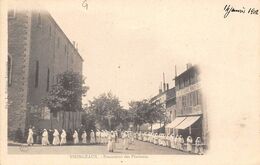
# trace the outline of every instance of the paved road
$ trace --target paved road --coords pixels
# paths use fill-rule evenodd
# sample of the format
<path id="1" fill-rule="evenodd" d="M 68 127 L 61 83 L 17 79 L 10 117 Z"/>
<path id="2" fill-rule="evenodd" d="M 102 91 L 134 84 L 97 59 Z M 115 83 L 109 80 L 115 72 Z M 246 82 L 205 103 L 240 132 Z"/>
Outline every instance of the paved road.
<path id="1" fill-rule="evenodd" d="M 173 149 L 156 145 L 146 142 L 138 141 L 136 140 L 134 144 L 131 144 L 129 149 L 124 151 L 123 146 L 122 139 L 120 139 L 118 144 L 117 142 L 116 145 L 116 149 L 113 153 L 107 151 L 107 146 L 105 145 L 83 145 L 73 146 L 75 145 L 67 146 L 45 146 L 37 145 L 30 147 L 22 148 L 22 150 L 20 146 L 8 146 L 8 153 L 11 154 L 148 154 L 152 155 L 153 154 L 157 154 L 161 155 L 162 154 L 167 155 L 165 154 L 172 155 L 185 155 L 189 153 L 182 152 L 174 149 Z"/>

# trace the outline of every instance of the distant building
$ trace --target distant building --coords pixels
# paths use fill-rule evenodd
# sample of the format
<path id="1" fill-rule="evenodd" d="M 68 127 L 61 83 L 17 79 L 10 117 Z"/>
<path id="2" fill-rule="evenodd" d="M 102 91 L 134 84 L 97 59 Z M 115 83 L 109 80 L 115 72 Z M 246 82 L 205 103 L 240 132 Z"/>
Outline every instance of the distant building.
<path id="1" fill-rule="evenodd" d="M 77 49 L 77 45 L 71 42 L 49 13 L 45 11 L 22 11 L 10 10 L 8 13 L 8 133 L 10 137 L 18 128 L 24 129 L 30 126 L 34 126 L 37 128 L 61 128 L 65 121 L 66 130 L 67 129 L 72 126 L 77 127 L 80 125 L 80 113 L 74 113 L 70 114 L 72 120 L 70 122 L 67 118 L 63 118 L 62 113 L 58 113 L 50 114 L 50 110 L 42 105 L 42 98 L 44 98 L 50 90 L 52 85 L 57 82 L 57 74 L 70 70 L 82 74 L 82 68 L 83 60 Z"/>
<path id="2" fill-rule="evenodd" d="M 175 119 L 176 114 L 175 110 L 176 98 L 175 87 L 169 89 L 169 84 L 167 83 L 163 83 L 163 89 L 159 89 L 159 94 L 150 99 L 150 101 L 152 105 L 161 105 L 163 109 L 164 107 L 165 113 L 165 122 L 160 123 L 156 123 L 154 127 L 153 125 L 153 129 L 157 128 L 161 128 L 161 127 L 165 126 L 165 124 L 170 122 Z M 170 133 L 170 130 L 166 128 L 165 127 L 165 132 L 168 133 Z"/>

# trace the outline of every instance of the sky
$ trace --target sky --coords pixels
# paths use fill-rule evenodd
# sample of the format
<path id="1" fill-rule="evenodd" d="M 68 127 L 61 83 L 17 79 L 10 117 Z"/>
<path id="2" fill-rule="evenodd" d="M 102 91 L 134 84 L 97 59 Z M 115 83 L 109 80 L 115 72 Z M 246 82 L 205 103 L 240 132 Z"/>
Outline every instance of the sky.
<path id="1" fill-rule="evenodd" d="M 224 14 L 223 9 L 226 3 L 220 2 L 215 2 L 209 3 L 204 0 L 200 0 L 200 4 L 192 0 L 185 3 L 180 0 L 170 1 L 172 0 L 115 0 L 111 1 L 103 0 L 87 0 L 88 7 L 87 11 L 82 5 L 84 0 L 62 0 L 53 2 L 48 0 L 36 2 L 30 0 L 25 4 L 47 9 L 71 41 L 77 41 L 79 52 L 84 59 L 83 68 L 83 73 L 86 78 L 86 83 L 90 88 L 87 94 L 87 97 L 82 100 L 86 102 L 94 97 L 98 97 L 102 93 L 111 91 L 114 95 L 118 96 L 123 106 L 127 108 L 128 102 L 135 100 L 140 100 L 153 97 L 157 94 L 162 80 L 164 71 L 166 82 L 170 84 L 170 88 L 174 86 L 174 66 L 177 65 L 177 75 L 185 70 L 187 63 L 197 64 L 205 68 L 203 77 L 210 81 L 214 88 L 217 85 L 215 77 L 222 74 L 226 80 L 226 73 L 238 75 L 236 66 L 249 73 L 243 59 L 251 50 L 255 44 L 250 44 L 244 40 L 245 38 L 255 41 L 258 35 L 247 32 L 248 28 L 252 31 L 256 31 L 257 26 L 251 22 L 257 17 L 232 15 L 227 19 L 223 19 Z M 243 45 L 245 49 L 239 49 Z M 237 54 L 241 54 L 239 60 Z M 253 61 L 251 58 L 245 60 Z M 234 23 L 239 27 L 235 28 Z M 243 18 L 243 22 L 239 21 Z"/>

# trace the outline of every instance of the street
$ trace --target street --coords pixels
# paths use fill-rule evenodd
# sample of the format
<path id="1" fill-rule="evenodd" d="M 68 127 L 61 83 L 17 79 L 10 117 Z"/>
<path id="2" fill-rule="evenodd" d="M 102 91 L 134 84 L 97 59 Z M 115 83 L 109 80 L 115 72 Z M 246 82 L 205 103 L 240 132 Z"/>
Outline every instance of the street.
<path id="1" fill-rule="evenodd" d="M 187 155 L 188 153 L 169 148 L 156 145 L 146 142 L 144 142 L 136 140 L 135 143 L 130 145 L 128 150 L 124 150 L 123 147 L 123 140 L 121 139 L 120 138 L 119 143 L 116 143 L 116 150 L 113 152 L 108 152 L 107 150 L 107 146 L 105 145 L 100 144 L 94 145 L 88 145 L 82 146 L 84 145 L 72 146 L 74 145 L 66 146 L 45 146 L 37 145 L 28 147 L 24 147 L 22 148 L 19 146 L 8 146 L 8 153 L 11 154 L 148 154 L 152 155 L 159 154 L 172 155 L 170 154 L 177 155 Z"/>

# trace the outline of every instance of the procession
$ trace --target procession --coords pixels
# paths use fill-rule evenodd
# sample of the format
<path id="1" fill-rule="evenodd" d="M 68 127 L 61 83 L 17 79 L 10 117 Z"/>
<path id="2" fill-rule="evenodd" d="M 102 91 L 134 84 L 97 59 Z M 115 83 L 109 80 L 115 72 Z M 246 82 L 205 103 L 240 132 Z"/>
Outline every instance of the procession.
<path id="1" fill-rule="evenodd" d="M 40 144 L 43 146 L 52 146 L 73 145 L 77 145 L 102 144 L 107 145 L 107 149 L 110 153 L 116 150 L 116 143 L 118 143 L 118 139 L 121 138 L 123 139 L 123 145 L 125 150 L 129 149 L 129 144 L 134 144 L 135 134 L 131 131 L 127 131 L 115 130 L 117 131 L 97 130 L 95 133 L 92 129 L 88 139 L 86 131 L 82 130 L 74 130 L 73 134 L 71 131 L 67 133 L 64 129 L 58 131 L 57 129 L 52 130 L 50 129 L 48 130 L 44 129 L 37 133 L 33 131 L 34 127 L 28 129 L 28 136 L 26 141 L 28 146 L 32 146 L 35 144 Z"/>
<path id="2" fill-rule="evenodd" d="M 48 130 L 44 129 L 40 131 L 40 134 L 34 134 L 33 127 L 28 129 L 27 145 L 30 146 L 34 144 L 40 144 L 43 146 L 51 146 L 74 145 L 80 145 L 84 146 L 89 145 L 96 145 L 98 144 L 107 145 L 107 152 L 114 152 L 116 149 L 116 143 L 119 143 L 119 138 L 123 139 L 122 140 L 124 150 L 130 149 L 131 145 L 134 144 L 135 140 L 151 143 L 151 144 L 169 148 L 185 152 L 202 155 L 203 153 L 203 145 L 200 137 L 197 137 L 195 141 L 193 141 L 192 137 L 189 135 L 185 141 L 183 135 L 177 135 L 171 134 L 166 135 L 162 133 L 144 132 L 121 131 L 121 130 L 112 131 L 104 130 L 97 130 L 95 133 L 92 129 L 88 137 L 86 131 L 82 130 L 76 130 L 72 133 L 68 133 L 63 129 L 59 131 L 56 129 L 52 130 Z"/>

